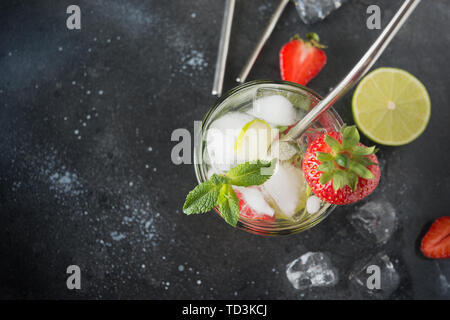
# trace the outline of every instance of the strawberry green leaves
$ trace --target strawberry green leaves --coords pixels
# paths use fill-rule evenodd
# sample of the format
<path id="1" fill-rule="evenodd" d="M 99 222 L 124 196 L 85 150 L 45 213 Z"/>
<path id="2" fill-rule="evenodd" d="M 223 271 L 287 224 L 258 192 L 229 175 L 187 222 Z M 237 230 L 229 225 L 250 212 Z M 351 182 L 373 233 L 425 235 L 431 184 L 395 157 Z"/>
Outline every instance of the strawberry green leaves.
<path id="1" fill-rule="evenodd" d="M 347 127 L 347 125 L 342 131 L 342 149 L 346 150 L 350 150 L 355 147 L 356 147 L 360 140 L 360 136 L 356 126 L 351 126 Z"/>
<path id="2" fill-rule="evenodd" d="M 325 138 L 325 143 L 331 148 L 334 153 L 338 153 L 342 150 L 340 142 L 328 135 L 326 135 Z"/>
<path id="3" fill-rule="evenodd" d="M 261 161 L 249 162 L 241 164 L 233 168 L 225 175 L 221 175 L 213 174 L 208 181 L 203 182 L 194 188 L 187 196 L 183 208 L 183 212 L 188 215 L 193 214 L 205 213 L 216 207 L 219 207 L 219 211 L 226 222 L 235 227 L 239 219 L 240 212 L 239 201 L 231 185 L 247 187 L 253 185 L 259 185 L 264 183 L 272 175 L 261 174 L 261 170 L 271 166 L 271 162 Z"/>
<path id="4" fill-rule="evenodd" d="M 335 192 L 347 185 L 355 192 L 360 178 L 368 180 L 373 179 L 375 175 L 367 168 L 375 164 L 368 157 L 376 152 L 375 146 L 369 147 L 365 147 L 359 143 L 360 136 L 356 126 L 344 126 L 341 130 L 342 143 L 329 135 L 325 135 L 324 141 L 332 151 L 328 152 L 317 152 L 316 156 L 320 163 L 316 170 L 323 173 L 318 181 L 322 184 L 326 184 L 331 181 Z"/>

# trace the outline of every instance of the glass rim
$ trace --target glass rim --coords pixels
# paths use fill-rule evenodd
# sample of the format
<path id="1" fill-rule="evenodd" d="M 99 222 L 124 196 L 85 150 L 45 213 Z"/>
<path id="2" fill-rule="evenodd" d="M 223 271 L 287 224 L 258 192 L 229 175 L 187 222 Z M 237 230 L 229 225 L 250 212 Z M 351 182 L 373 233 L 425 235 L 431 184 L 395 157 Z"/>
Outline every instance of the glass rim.
<path id="1" fill-rule="evenodd" d="M 236 228 L 258 235 L 273 236 L 288 235 L 301 232 L 311 228 L 326 218 L 336 207 L 336 205 L 328 204 L 318 212 L 312 215 L 306 220 L 295 222 L 274 224 L 273 222 L 269 223 L 267 221 L 255 219 L 250 219 L 240 216 Z M 201 183 L 207 180 L 202 173 L 201 164 L 198 160 L 198 152 L 197 148 L 202 148 L 203 142 L 203 134 L 206 127 L 215 111 L 228 99 L 237 93 L 250 87 L 267 84 L 283 85 L 304 91 L 310 94 L 319 101 L 323 99 L 318 93 L 311 89 L 296 83 L 280 80 L 253 80 L 237 86 L 231 89 L 218 99 L 205 115 L 202 120 L 201 129 L 199 133 L 202 138 L 200 145 L 194 147 L 194 165 L 197 182 Z M 325 112 L 330 112 L 338 124 L 342 127 L 343 121 L 332 106 Z M 222 220 L 218 207 L 213 209 Z"/>

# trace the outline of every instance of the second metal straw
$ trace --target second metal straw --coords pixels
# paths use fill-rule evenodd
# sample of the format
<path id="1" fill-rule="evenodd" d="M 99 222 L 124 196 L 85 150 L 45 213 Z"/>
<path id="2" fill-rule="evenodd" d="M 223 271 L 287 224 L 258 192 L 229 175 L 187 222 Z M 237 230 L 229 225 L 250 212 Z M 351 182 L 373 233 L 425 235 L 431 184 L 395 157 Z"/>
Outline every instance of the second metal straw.
<path id="1" fill-rule="evenodd" d="M 241 83 L 245 82 L 246 79 L 261 50 L 267 40 L 270 36 L 280 17 L 289 0 L 281 0 L 279 4 L 271 18 L 258 43 L 254 49 L 251 55 L 244 66 L 241 72 L 237 78 L 236 81 Z"/>

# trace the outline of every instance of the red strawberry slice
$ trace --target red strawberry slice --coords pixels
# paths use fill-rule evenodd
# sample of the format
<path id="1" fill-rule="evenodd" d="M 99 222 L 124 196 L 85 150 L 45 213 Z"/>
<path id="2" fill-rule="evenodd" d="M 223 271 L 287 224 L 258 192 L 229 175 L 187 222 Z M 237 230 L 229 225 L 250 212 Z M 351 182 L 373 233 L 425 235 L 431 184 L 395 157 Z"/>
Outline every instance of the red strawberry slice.
<path id="1" fill-rule="evenodd" d="M 433 223 L 428 231 L 422 240 L 421 245 L 421 250 L 426 257 L 433 258 L 441 259 L 446 258 L 450 258 L 450 216 L 446 216 L 438 219 Z"/>
<path id="2" fill-rule="evenodd" d="M 296 82 L 302 85 L 305 85 L 319 73 L 326 63 L 327 59 L 325 52 L 322 49 L 326 46 L 320 45 L 318 35 L 314 33 L 307 33 L 308 42 L 303 40 L 297 35 L 292 38 L 292 40 L 287 43 L 281 48 L 279 56 L 280 62 L 281 78 L 286 81 Z"/>
<path id="3" fill-rule="evenodd" d="M 252 208 L 251 208 L 249 204 L 244 200 L 243 195 L 237 188 L 233 188 L 239 200 L 240 214 L 240 215 L 250 219 L 257 219 L 269 221 L 274 221 L 276 217 L 270 215 L 262 214 L 256 211 Z"/>

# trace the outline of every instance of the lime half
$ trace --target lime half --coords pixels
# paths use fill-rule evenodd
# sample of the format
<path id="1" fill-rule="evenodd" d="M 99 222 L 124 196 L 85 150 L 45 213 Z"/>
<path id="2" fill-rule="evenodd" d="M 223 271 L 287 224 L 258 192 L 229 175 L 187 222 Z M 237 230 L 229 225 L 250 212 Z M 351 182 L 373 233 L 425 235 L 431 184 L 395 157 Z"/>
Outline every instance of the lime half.
<path id="1" fill-rule="evenodd" d="M 411 74 L 403 70 L 394 68 L 379 68 L 368 74 L 359 84 L 354 93 L 352 101 L 352 109 L 355 122 L 361 131 L 368 137 L 375 142 L 379 144 L 394 146 L 407 144 L 417 138 L 425 129 L 429 121 L 431 105 L 428 93 L 424 85 L 415 77 Z"/>

